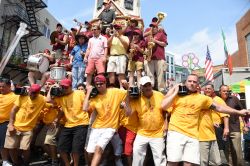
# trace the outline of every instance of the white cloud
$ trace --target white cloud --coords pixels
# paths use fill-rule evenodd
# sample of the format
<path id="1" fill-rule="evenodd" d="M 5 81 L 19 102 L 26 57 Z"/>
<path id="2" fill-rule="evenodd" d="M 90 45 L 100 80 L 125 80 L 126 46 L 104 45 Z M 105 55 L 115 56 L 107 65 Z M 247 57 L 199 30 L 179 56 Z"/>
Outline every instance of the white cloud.
<path id="1" fill-rule="evenodd" d="M 77 19 L 78 21 L 82 22 L 92 19 L 93 9 L 94 8 L 87 8 L 87 9 L 80 12 L 74 15 L 72 15 L 68 17 L 60 18 L 59 20 L 62 24 L 64 26 L 68 29 L 72 28 L 70 27 L 75 27 L 77 26 L 76 23 L 73 22 L 73 19 Z"/>
<path id="2" fill-rule="evenodd" d="M 195 33 L 187 40 L 181 43 L 174 44 L 169 46 L 167 50 L 171 51 L 176 53 L 175 60 L 177 64 L 181 65 L 182 63 L 182 55 L 193 52 L 199 59 L 199 65 L 204 68 L 206 53 L 206 49 L 207 45 L 208 45 L 210 52 L 211 57 L 214 65 L 223 64 L 225 59 L 224 48 L 222 37 L 220 28 L 217 32 L 210 32 L 208 28 L 205 28 Z M 238 46 L 237 39 L 236 31 L 234 27 L 228 29 L 228 31 L 224 31 L 226 38 L 226 42 L 229 53 L 232 54 L 236 51 L 238 50 Z"/>

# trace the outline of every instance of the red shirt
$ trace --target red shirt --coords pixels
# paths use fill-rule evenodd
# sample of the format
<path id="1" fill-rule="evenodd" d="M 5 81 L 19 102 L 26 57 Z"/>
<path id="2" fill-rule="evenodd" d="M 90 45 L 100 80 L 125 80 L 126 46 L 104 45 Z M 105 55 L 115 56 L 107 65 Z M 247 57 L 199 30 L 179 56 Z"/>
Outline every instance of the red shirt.
<path id="1" fill-rule="evenodd" d="M 132 61 L 138 61 L 143 62 L 144 60 L 144 58 L 142 53 L 136 50 L 134 55 L 132 59 Z M 138 41 L 140 42 L 134 43 L 137 45 L 142 49 L 144 49 L 146 45 L 145 41 L 143 40 Z"/>
<path id="2" fill-rule="evenodd" d="M 165 47 L 163 47 L 155 43 L 155 47 L 154 45 L 153 49 L 152 53 L 153 52 L 151 59 L 154 60 L 165 60 Z M 153 38 L 156 40 L 167 43 L 167 37 L 165 33 L 161 31 L 158 31 L 154 36 L 153 34 Z M 147 44 L 148 42 L 148 37 L 146 40 Z"/>
<path id="3" fill-rule="evenodd" d="M 72 53 L 71 52 L 76 44 L 75 36 L 74 38 L 71 34 L 69 37 L 68 49 L 68 53 Z"/>
<path id="4" fill-rule="evenodd" d="M 60 48 L 60 50 L 64 50 L 65 47 L 66 46 L 59 43 L 55 43 L 52 48 L 53 51 L 59 50 Z M 58 38 L 59 40 L 63 41 L 64 37 L 64 34 L 63 33 L 59 33 Z"/>

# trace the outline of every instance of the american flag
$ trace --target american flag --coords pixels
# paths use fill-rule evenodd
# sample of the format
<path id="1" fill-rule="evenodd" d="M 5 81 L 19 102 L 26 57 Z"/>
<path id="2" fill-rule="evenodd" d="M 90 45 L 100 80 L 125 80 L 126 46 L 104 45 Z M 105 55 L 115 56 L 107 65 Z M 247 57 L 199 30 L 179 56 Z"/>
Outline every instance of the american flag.
<path id="1" fill-rule="evenodd" d="M 206 80 L 210 81 L 214 81 L 213 70 L 212 62 L 208 46 L 207 47 L 207 51 L 205 63 L 205 76 Z"/>

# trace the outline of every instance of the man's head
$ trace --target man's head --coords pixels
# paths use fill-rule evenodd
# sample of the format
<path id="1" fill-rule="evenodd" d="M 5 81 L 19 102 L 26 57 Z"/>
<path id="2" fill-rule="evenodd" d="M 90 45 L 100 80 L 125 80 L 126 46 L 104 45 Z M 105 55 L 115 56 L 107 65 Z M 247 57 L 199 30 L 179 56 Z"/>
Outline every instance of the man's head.
<path id="1" fill-rule="evenodd" d="M 122 26 L 119 24 L 114 24 L 113 28 L 121 35 L 123 31 L 122 30 Z"/>
<path id="2" fill-rule="evenodd" d="M 215 96 L 214 88 L 213 84 L 209 83 L 211 84 L 206 85 L 204 91 L 204 93 L 206 96 L 213 97 Z"/>
<path id="3" fill-rule="evenodd" d="M 46 92 L 48 92 L 51 86 L 55 84 L 55 80 L 49 79 L 48 79 L 45 84 L 44 87 Z"/>
<path id="4" fill-rule="evenodd" d="M 4 78 L 1 77 L 0 80 L 0 94 L 6 94 L 10 92 L 11 92 L 11 83 L 10 79 Z"/>
<path id="5" fill-rule="evenodd" d="M 32 100 L 36 99 L 40 92 L 41 88 L 42 87 L 38 84 L 32 84 L 29 89 L 28 93 L 31 100 Z"/>
<path id="6" fill-rule="evenodd" d="M 82 45 L 88 41 L 88 40 L 87 36 L 86 36 L 82 34 L 78 34 L 80 35 L 76 35 L 76 38 L 75 36 L 77 43 L 77 44 Z"/>
<path id="7" fill-rule="evenodd" d="M 222 99 L 225 100 L 229 97 L 230 93 L 230 90 L 228 86 L 226 85 L 221 85 L 219 91 L 219 93 Z"/>
<path id="8" fill-rule="evenodd" d="M 158 24 L 156 22 L 152 22 L 150 25 L 150 26 L 152 29 L 152 33 L 155 34 L 158 32 Z"/>
<path id="9" fill-rule="evenodd" d="M 197 87 L 199 82 L 198 77 L 198 76 L 194 74 L 190 74 L 187 78 L 186 82 L 185 80 L 185 85 L 187 88 L 189 92 L 193 93 L 197 92 Z"/>
<path id="10" fill-rule="evenodd" d="M 110 8 L 111 6 L 111 2 L 108 0 L 104 0 L 103 5 L 106 10 Z"/>
<path id="11" fill-rule="evenodd" d="M 133 37 L 135 40 L 139 40 L 142 39 L 142 34 L 141 30 L 137 29 L 135 29 L 133 33 Z"/>
<path id="12" fill-rule="evenodd" d="M 67 95 L 71 93 L 72 91 L 72 81 L 69 79 L 66 78 L 60 81 L 60 85 L 63 91 L 64 95 Z"/>
<path id="13" fill-rule="evenodd" d="M 86 88 L 85 84 L 81 83 L 77 85 L 77 90 L 81 90 L 85 92 Z"/>
<path id="14" fill-rule="evenodd" d="M 105 93 L 107 88 L 106 85 L 106 78 L 102 75 L 97 75 L 94 80 L 94 82 L 95 86 L 100 94 L 104 94 Z"/>
<path id="15" fill-rule="evenodd" d="M 91 30 L 92 24 L 90 22 L 86 21 L 85 20 L 84 26 L 85 24 L 85 28 L 88 30 Z"/>
<path id="16" fill-rule="evenodd" d="M 76 35 L 77 31 L 77 29 L 72 27 L 71 29 L 71 33 L 74 35 Z"/>
<path id="17" fill-rule="evenodd" d="M 133 17 L 130 21 L 130 26 L 135 28 L 136 27 L 138 26 L 138 21 L 134 18 Z"/>
<path id="18" fill-rule="evenodd" d="M 96 25 L 95 24 L 92 28 L 93 36 L 98 37 L 100 35 L 101 31 L 101 30 L 100 26 Z"/>
<path id="19" fill-rule="evenodd" d="M 153 89 L 150 77 L 146 76 L 145 76 L 141 78 L 140 81 L 141 91 L 143 95 L 144 96 L 148 98 L 149 98 L 151 97 L 153 93 Z"/>
<path id="20" fill-rule="evenodd" d="M 56 26 L 56 30 L 59 32 L 62 32 L 62 28 L 63 29 L 61 24 L 59 22 Z"/>

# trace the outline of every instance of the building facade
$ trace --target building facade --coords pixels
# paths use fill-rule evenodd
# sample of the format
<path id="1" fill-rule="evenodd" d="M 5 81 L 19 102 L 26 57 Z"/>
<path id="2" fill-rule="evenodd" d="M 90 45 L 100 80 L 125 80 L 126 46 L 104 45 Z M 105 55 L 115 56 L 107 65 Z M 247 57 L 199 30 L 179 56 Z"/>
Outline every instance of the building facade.
<path id="1" fill-rule="evenodd" d="M 239 50 L 235 53 L 234 53 L 232 57 L 233 61 L 233 67 L 250 67 L 250 10 L 248 10 L 242 18 L 238 21 L 236 25 L 237 35 L 238 44 Z"/>
<path id="2" fill-rule="evenodd" d="M 168 51 L 166 51 L 165 55 L 167 66 L 168 67 L 166 73 L 166 80 L 173 79 L 175 80 L 175 59 L 174 61 L 175 54 Z"/>
<path id="3" fill-rule="evenodd" d="M 50 44 L 50 34 L 56 29 L 56 25 L 58 22 L 48 11 L 46 8 L 48 4 L 46 0 L 1 0 L 0 3 L 0 58 L 5 55 L 6 52 L 18 29 L 20 22 L 25 22 L 28 26 L 29 34 L 22 37 L 18 45 L 12 55 L 10 60 L 3 73 L 10 76 L 14 81 L 23 83 L 27 82 L 27 73 L 26 64 L 28 56 L 48 48 L 50 51 L 52 47 Z"/>

